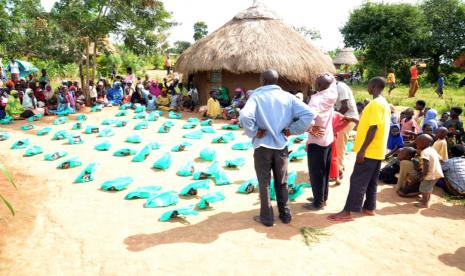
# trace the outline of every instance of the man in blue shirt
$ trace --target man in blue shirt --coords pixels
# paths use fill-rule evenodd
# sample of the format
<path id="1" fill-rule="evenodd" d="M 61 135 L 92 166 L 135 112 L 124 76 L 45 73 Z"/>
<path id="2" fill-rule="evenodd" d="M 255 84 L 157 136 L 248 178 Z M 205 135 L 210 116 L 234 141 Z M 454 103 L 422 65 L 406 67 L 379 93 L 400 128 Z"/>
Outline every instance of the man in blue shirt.
<path id="1" fill-rule="evenodd" d="M 293 95 L 283 90 L 277 85 L 279 76 L 275 70 L 268 70 L 261 74 L 260 80 L 262 87 L 255 90 L 240 113 L 239 120 L 247 136 L 252 138 L 255 151 L 254 156 L 255 168 L 259 184 L 260 201 L 261 203 L 260 216 L 255 216 L 254 220 L 269 227 L 273 226 L 274 220 L 273 211 L 270 200 L 269 189 L 272 170 L 273 175 L 279 213 L 279 217 L 284 224 L 290 223 L 292 217 L 288 203 L 287 167 L 288 163 L 288 149 L 286 145 L 288 136 L 300 134 L 307 131 L 315 116 L 315 112 Z"/>

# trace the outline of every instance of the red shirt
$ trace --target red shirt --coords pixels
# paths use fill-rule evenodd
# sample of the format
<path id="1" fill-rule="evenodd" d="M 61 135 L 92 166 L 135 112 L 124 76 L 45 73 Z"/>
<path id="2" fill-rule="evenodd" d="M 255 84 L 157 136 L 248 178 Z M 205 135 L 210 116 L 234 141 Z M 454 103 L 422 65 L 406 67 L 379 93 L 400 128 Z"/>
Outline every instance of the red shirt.
<path id="1" fill-rule="evenodd" d="M 413 80 L 418 79 L 418 71 L 416 67 L 417 66 L 412 66 L 410 69 L 411 79 Z"/>

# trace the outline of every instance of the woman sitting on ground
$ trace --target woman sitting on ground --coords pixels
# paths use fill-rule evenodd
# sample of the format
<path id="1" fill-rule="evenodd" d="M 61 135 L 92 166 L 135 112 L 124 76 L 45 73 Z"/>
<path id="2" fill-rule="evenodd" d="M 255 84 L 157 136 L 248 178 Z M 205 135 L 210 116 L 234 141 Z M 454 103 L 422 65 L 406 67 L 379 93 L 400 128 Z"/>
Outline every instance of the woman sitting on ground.
<path id="1" fill-rule="evenodd" d="M 45 112 L 43 108 L 38 107 L 38 102 L 34 95 L 33 90 L 28 88 L 26 91 L 25 95 L 23 97 L 23 102 L 22 104 L 25 111 L 31 111 L 32 113 L 33 114 L 30 113 L 28 117 L 30 117 L 36 114 L 40 114 L 44 115 Z"/>
<path id="2" fill-rule="evenodd" d="M 207 102 L 207 109 L 205 115 L 204 113 L 204 117 L 207 117 L 213 119 L 221 118 L 222 111 L 221 108 L 220 103 L 218 99 L 218 92 L 216 91 L 211 91 L 209 100 Z"/>
<path id="3" fill-rule="evenodd" d="M 142 90 L 143 89 L 142 85 L 137 85 L 134 93 L 132 93 L 131 98 L 132 107 L 135 108 L 133 107 L 137 104 L 143 105 L 146 105 L 146 101 L 144 98 Z"/>
<path id="4" fill-rule="evenodd" d="M 237 88 L 235 91 L 235 95 L 231 101 L 231 105 L 223 109 L 223 118 L 227 119 L 228 120 L 235 119 L 238 117 L 240 109 L 244 107 L 246 101 L 244 92 L 241 88 Z"/>
<path id="5" fill-rule="evenodd" d="M 160 110 L 167 111 L 172 110 L 170 109 L 171 103 L 171 95 L 168 94 L 168 92 L 167 88 L 163 88 L 161 93 L 159 97 L 157 97 L 156 102 L 157 105 Z"/>
<path id="6" fill-rule="evenodd" d="M 97 98 L 96 102 L 101 105 L 106 106 L 109 104 L 107 97 L 107 92 L 103 81 L 99 81 L 96 88 L 97 92 Z"/>
<path id="7" fill-rule="evenodd" d="M 20 116 L 24 111 L 24 109 L 20 101 L 18 91 L 14 90 L 10 90 L 10 95 L 8 99 L 8 102 L 5 108 L 5 111 L 7 115 L 12 117 L 15 119 L 22 119 L 24 118 Z"/>

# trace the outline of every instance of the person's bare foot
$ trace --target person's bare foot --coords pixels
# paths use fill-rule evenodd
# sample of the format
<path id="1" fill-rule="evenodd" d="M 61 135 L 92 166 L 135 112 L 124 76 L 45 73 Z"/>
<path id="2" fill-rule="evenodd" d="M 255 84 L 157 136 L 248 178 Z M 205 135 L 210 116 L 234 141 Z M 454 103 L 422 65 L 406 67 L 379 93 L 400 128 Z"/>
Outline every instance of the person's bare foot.
<path id="1" fill-rule="evenodd" d="M 428 208 L 428 204 L 423 202 L 419 202 L 417 203 L 416 203 L 413 205 L 419 208 Z"/>
<path id="2" fill-rule="evenodd" d="M 363 209 L 362 212 L 364 215 L 371 216 L 375 216 L 376 214 L 374 210 Z"/>
<path id="3" fill-rule="evenodd" d="M 353 219 L 350 212 L 348 211 L 341 211 L 341 212 L 334 214 L 331 215 L 326 218 L 329 220 L 339 222 L 352 221 Z"/>

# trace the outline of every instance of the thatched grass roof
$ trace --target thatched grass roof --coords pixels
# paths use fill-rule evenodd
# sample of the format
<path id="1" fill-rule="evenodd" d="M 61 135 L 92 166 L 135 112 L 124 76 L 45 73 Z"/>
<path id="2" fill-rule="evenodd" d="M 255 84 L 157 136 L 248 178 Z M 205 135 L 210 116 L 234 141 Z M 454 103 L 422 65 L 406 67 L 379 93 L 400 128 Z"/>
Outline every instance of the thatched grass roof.
<path id="1" fill-rule="evenodd" d="M 226 70 L 236 74 L 249 73 L 260 73 L 269 68 L 277 70 L 281 76 L 290 81 L 312 84 L 318 74 L 326 72 L 334 73 L 335 69 L 331 61 L 326 58 L 322 51 L 316 48 L 301 35 L 292 28 L 287 25 L 263 4 L 259 3 L 236 15 L 231 21 L 220 28 L 197 42 L 185 51 L 178 59 L 176 66 L 177 71 L 186 75 L 197 72 L 219 70 Z"/>
<path id="2" fill-rule="evenodd" d="M 333 63 L 336 65 L 354 65 L 358 63 L 358 61 L 354 54 L 354 50 L 351 48 L 346 48 L 341 50 L 335 55 L 337 56 L 333 59 Z"/>

